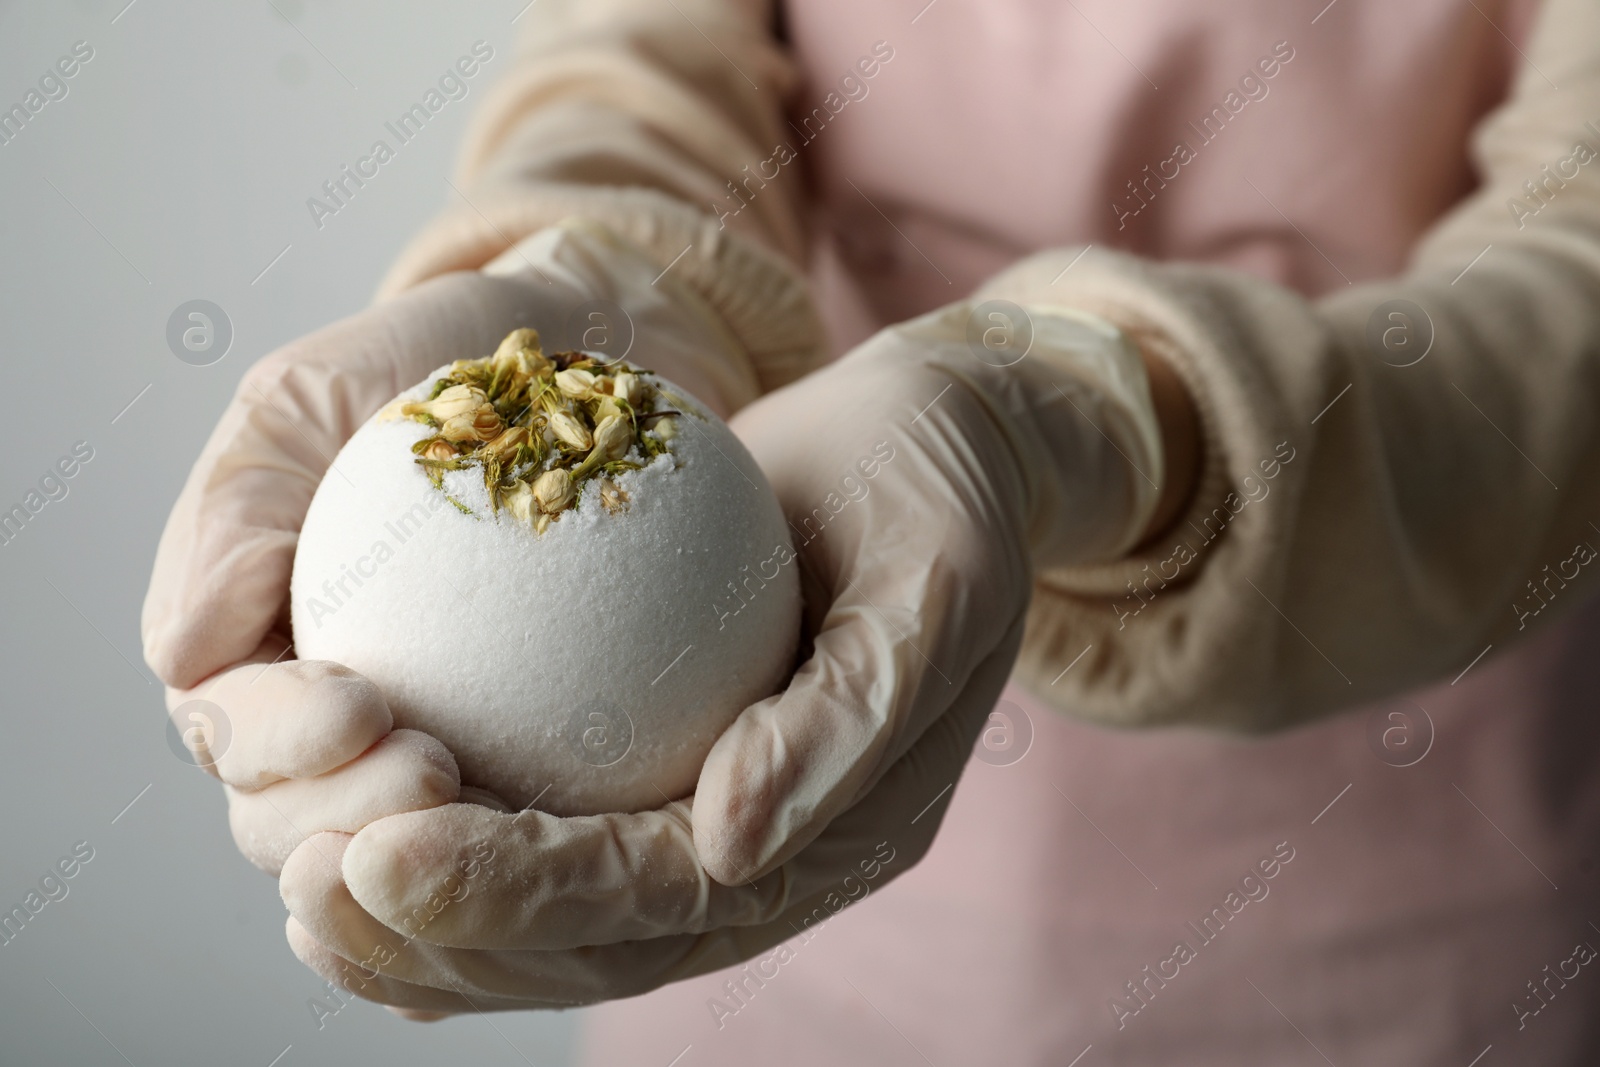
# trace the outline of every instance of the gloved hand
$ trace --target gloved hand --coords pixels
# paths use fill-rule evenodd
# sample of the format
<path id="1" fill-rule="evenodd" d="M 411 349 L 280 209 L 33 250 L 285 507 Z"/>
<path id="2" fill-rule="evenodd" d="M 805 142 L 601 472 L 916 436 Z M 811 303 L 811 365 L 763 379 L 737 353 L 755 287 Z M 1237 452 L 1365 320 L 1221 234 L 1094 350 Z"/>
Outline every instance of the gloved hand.
<path id="1" fill-rule="evenodd" d="M 461 795 L 455 761 L 439 742 L 416 731 L 395 731 L 384 698 L 371 683 L 335 663 L 296 661 L 288 652 L 287 595 L 296 537 L 313 493 L 338 448 L 373 411 L 444 363 L 491 354 L 510 329 L 533 325 L 552 343 L 600 347 L 617 359 L 632 336 L 657 369 L 723 412 L 756 393 L 748 362 L 715 313 L 639 253 L 594 227 L 576 224 L 540 231 L 484 271 L 443 276 L 281 349 L 250 369 L 197 462 L 171 514 L 159 548 L 142 618 L 146 659 L 168 687 L 168 705 L 203 766 L 226 783 L 234 838 L 250 861 L 275 874 L 294 846 L 320 830 L 355 830 L 380 816 L 445 804 Z"/>
<path id="2" fill-rule="evenodd" d="M 785 691 L 748 708 L 715 744 L 692 799 L 640 814 L 566 818 L 456 804 L 379 819 L 356 833 L 315 836 L 288 858 L 281 880 L 291 945 L 304 962 L 356 995 L 423 1013 L 568 1005 L 624 997 L 751 958 L 797 935 L 906 870 L 927 850 L 968 754 L 1006 679 L 1020 643 L 1034 561 L 1085 562 L 1117 556 L 1138 540 L 1151 519 L 1162 474 L 1159 436 L 1139 355 L 1108 323 L 1064 312 L 1033 316 L 1033 353 L 1011 368 L 966 337 L 972 309 L 960 304 L 884 332 L 838 363 L 748 407 L 732 421 L 774 486 L 796 535 L 799 565 L 807 607 L 808 656 Z"/>

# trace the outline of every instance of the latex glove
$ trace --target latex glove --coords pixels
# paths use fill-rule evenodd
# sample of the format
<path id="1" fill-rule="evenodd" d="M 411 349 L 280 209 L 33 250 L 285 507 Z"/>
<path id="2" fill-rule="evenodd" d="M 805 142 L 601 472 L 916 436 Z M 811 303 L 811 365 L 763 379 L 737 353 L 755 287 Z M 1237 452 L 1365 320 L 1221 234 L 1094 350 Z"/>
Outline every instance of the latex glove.
<path id="1" fill-rule="evenodd" d="M 747 709 L 715 744 L 692 799 L 640 814 L 560 818 L 532 811 L 511 815 L 459 804 L 377 820 L 354 835 L 323 834 L 292 854 L 281 876 L 290 942 L 303 961 L 356 995 L 407 1008 L 442 1012 L 564 1005 L 624 997 L 760 955 L 890 881 L 925 853 L 974 741 L 1004 684 L 1021 639 L 1034 559 L 1090 561 L 1123 553 L 1146 529 L 1161 476 L 1160 445 L 1138 354 L 1106 323 L 1065 314 L 1034 322 L 1034 353 L 1011 369 L 987 366 L 966 343 L 969 308 L 961 305 L 882 333 L 842 361 L 750 406 L 733 423 L 776 489 L 797 538 L 812 646 L 786 691 Z"/>
<path id="2" fill-rule="evenodd" d="M 594 227 L 574 225 L 543 230 L 500 258 L 488 272 L 446 275 L 281 349 L 249 369 L 195 466 L 171 514 L 159 547 L 142 619 L 146 659 L 165 683 L 176 726 L 202 753 L 200 763 L 226 783 L 234 838 L 249 860 L 274 874 L 296 844 L 320 830 L 356 830 L 374 818 L 454 801 L 461 792 L 454 759 L 436 740 L 415 731 L 395 731 L 383 697 L 372 684 L 338 664 L 296 661 L 288 654 L 287 594 L 297 534 L 314 491 L 335 452 L 372 412 L 443 363 L 490 354 L 511 328 L 539 328 L 550 345 L 612 345 L 614 358 L 631 335 L 639 358 L 722 410 L 754 394 L 753 377 L 738 346 L 710 309 L 665 278 L 657 265 Z"/>

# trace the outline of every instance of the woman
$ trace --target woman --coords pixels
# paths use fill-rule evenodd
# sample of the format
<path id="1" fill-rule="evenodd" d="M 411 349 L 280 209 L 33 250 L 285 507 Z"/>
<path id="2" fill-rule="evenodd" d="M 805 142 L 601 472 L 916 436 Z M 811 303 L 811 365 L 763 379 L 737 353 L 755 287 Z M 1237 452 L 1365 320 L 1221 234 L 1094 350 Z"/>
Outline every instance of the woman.
<path id="1" fill-rule="evenodd" d="M 1587 610 L 1600 456 L 1594 421 L 1600 312 L 1600 15 L 1579 0 L 1266 5 L 1203 13 L 1172 4 L 800 4 L 776 15 L 757 1 L 541 3 L 526 10 L 522 61 L 477 118 L 452 208 L 403 255 L 377 308 L 292 346 L 253 371 L 196 468 L 164 539 L 146 611 L 146 653 L 181 702 L 203 681 L 234 722 L 235 742 L 220 764 L 240 845 L 281 879 L 300 958 L 353 992 L 415 1014 L 612 1001 L 588 1016 L 592 1062 L 1589 1063 L 1600 1050 L 1595 1024 L 1597 737 L 1584 707 L 1599 617 Z M 294 662 L 276 633 L 298 521 L 331 453 L 363 417 L 449 352 L 480 355 L 506 327 L 609 299 L 676 359 L 662 370 L 729 412 L 793 517 L 811 512 L 863 451 L 887 441 L 898 458 L 801 550 L 815 650 L 781 699 L 752 707 L 717 745 L 694 797 L 643 815 L 567 821 L 459 804 L 448 774 L 374 772 L 362 803 L 318 799 L 318 776 L 355 767 L 389 724 L 380 697 L 335 665 Z M 467 855 L 494 854 L 483 879 L 412 942 L 390 947 L 391 930 Z M 825 367 L 818 317 L 844 360 Z M 298 798 L 286 839 L 275 795 Z M 845 911 L 899 877 L 890 899 Z"/>

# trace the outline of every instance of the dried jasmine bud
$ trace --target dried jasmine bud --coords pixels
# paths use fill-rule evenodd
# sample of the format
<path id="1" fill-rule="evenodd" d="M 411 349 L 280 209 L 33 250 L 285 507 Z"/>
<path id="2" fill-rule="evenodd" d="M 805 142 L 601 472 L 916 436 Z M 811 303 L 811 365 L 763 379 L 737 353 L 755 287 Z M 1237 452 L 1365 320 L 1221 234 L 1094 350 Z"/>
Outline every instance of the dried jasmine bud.
<path id="1" fill-rule="evenodd" d="M 503 462 L 514 455 L 519 446 L 523 445 L 529 440 L 529 428 L 524 426 L 515 426 L 506 429 L 484 446 L 484 452 Z"/>
<path id="2" fill-rule="evenodd" d="M 527 482 L 518 480 L 510 487 L 501 491 L 501 501 L 514 517 L 523 522 L 532 525 L 538 510 L 532 487 Z"/>
<path id="3" fill-rule="evenodd" d="M 461 384 L 445 388 L 433 401 L 409 402 L 402 405 L 400 413 L 404 415 L 427 415 L 443 423 L 478 410 L 488 402 L 487 394 L 476 386 Z"/>
<path id="4" fill-rule="evenodd" d="M 594 445 L 588 456 L 572 472 L 574 478 L 581 479 L 591 474 L 605 464 L 623 458 L 634 442 L 634 432 L 630 421 L 623 417 L 611 416 L 602 421 L 594 430 Z"/>
<path id="5" fill-rule="evenodd" d="M 593 418 L 597 425 L 606 419 L 612 417 L 628 418 L 628 411 L 617 399 L 611 396 L 602 396 L 595 404 L 593 411 Z"/>
<path id="6" fill-rule="evenodd" d="M 502 428 L 502 420 L 491 404 L 485 400 L 475 410 L 454 416 L 443 421 L 439 434 L 451 442 L 489 441 L 499 434 Z"/>
<path id="7" fill-rule="evenodd" d="M 586 452 L 592 448 L 594 442 L 592 433 L 577 417 L 565 411 L 558 411 L 550 416 L 549 427 L 556 439 L 575 451 Z"/>
<path id="8" fill-rule="evenodd" d="M 541 350 L 540 335 L 535 328 L 524 327 L 512 330 L 499 344 L 491 359 L 500 360 L 524 348 L 531 349 L 537 352 Z"/>
<path id="9" fill-rule="evenodd" d="M 540 510 L 548 514 L 556 514 L 571 506 L 575 498 L 575 489 L 571 475 L 565 469 L 555 468 L 543 473 L 532 486 L 532 494 Z"/>
<path id="10" fill-rule="evenodd" d="M 645 385 L 638 376 L 628 371 L 621 371 L 613 379 L 613 395 L 635 408 L 639 407 L 644 399 Z"/>
<path id="11" fill-rule="evenodd" d="M 600 457 L 599 462 L 606 462 L 624 458 L 633 442 L 633 430 L 628 419 L 624 416 L 611 415 L 599 422 L 593 434 L 594 444 L 593 455 Z"/>
<path id="12" fill-rule="evenodd" d="M 587 398 L 594 394 L 597 378 L 593 372 L 586 370 L 569 370 L 558 371 L 555 375 L 555 382 L 560 391 L 567 396 L 577 399 Z"/>

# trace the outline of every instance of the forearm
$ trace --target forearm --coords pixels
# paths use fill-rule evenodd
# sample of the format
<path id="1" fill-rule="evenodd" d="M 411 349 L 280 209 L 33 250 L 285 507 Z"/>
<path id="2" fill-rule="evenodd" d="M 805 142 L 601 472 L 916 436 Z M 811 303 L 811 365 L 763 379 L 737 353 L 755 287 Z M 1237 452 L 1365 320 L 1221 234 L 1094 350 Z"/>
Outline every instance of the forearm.
<path id="1" fill-rule="evenodd" d="M 1039 257 L 994 280 L 979 297 L 1069 304 L 1102 314 L 1150 342 L 1193 399 L 1203 449 L 1192 500 L 1172 526 L 1119 562 L 1045 571 L 1038 586 L 1019 673 L 1041 692 L 1081 714 L 1120 723 L 1187 722 L 1261 729 L 1286 725 L 1458 669 L 1484 650 L 1577 606 L 1594 586 L 1590 502 L 1600 498 L 1600 446 L 1592 410 L 1600 388 L 1600 167 L 1572 164 L 1533 201 L 1523 183 L 1574 157 L 1574 142 L 1600 145 L 1584 122 L 1600 113 L 1596 14 L 1585 5 L 1553 0 L 1515 95 L 1481 130 L 1474 150 L 1486 177 L 1483 190 L 1434 229 L 1404 276 L 1313 301 L 1232 272 L 1095 254 L 1056 285 L 1068 253 Z M 1395 300 L 1411 301 L 1412 351 L 1383 347 Z M 1538 208 L 1537 219 L 1507 206 L 1519 199 Z M 1050 684 L 1080 652 L 1085 666 Z"/>
<path id="2" fill-rule="evenodd" d="M 750 172 L 781 138 L 782 105 L 794 76 L 790 61 L 773 37 L 767 0 L 690 0 L 666 5 L 638 0 L 541 0 L 523 16 L 516 66 L 474 115 L 446 211 L 406 249 L 382 286 L 387 295 L 441 272 L 482 268 L 529 234 L 571 218 L 593 220 L 635 246 L 708 302 L 739 338 L 761 391 L 796 378 L 823 359 L 822 330 L 804 282 L 799 179 L 792 167 L 768 181 Z M 716 209 L 732 201 L 728 183 L 738 182 L 750 206 L 735 213 Z M 735 407 L 752 397 L 730 397 Z"/>
<path id="3" fill-rule="evenodd" d="M 797 77 L 791 58 L 774 38 L 775 15 L 770 0 L 685 0 L 672 4 L 635 0 L 543 0 L 525 15 L 514 70 L 482 110 L 463 150 L 458 179 L 469 184 L 627 187 L 655 190 L 713 217 L 729 230 L 761 243 L 800 265 L 805 257 L 800 208 L 804 193 L 793 167 L 770 179 L 751 175 L 786 133 L 783 105 Z M 728 210 L 742 206 L 729 187 L 748 197 L 748 210 Z"/>

